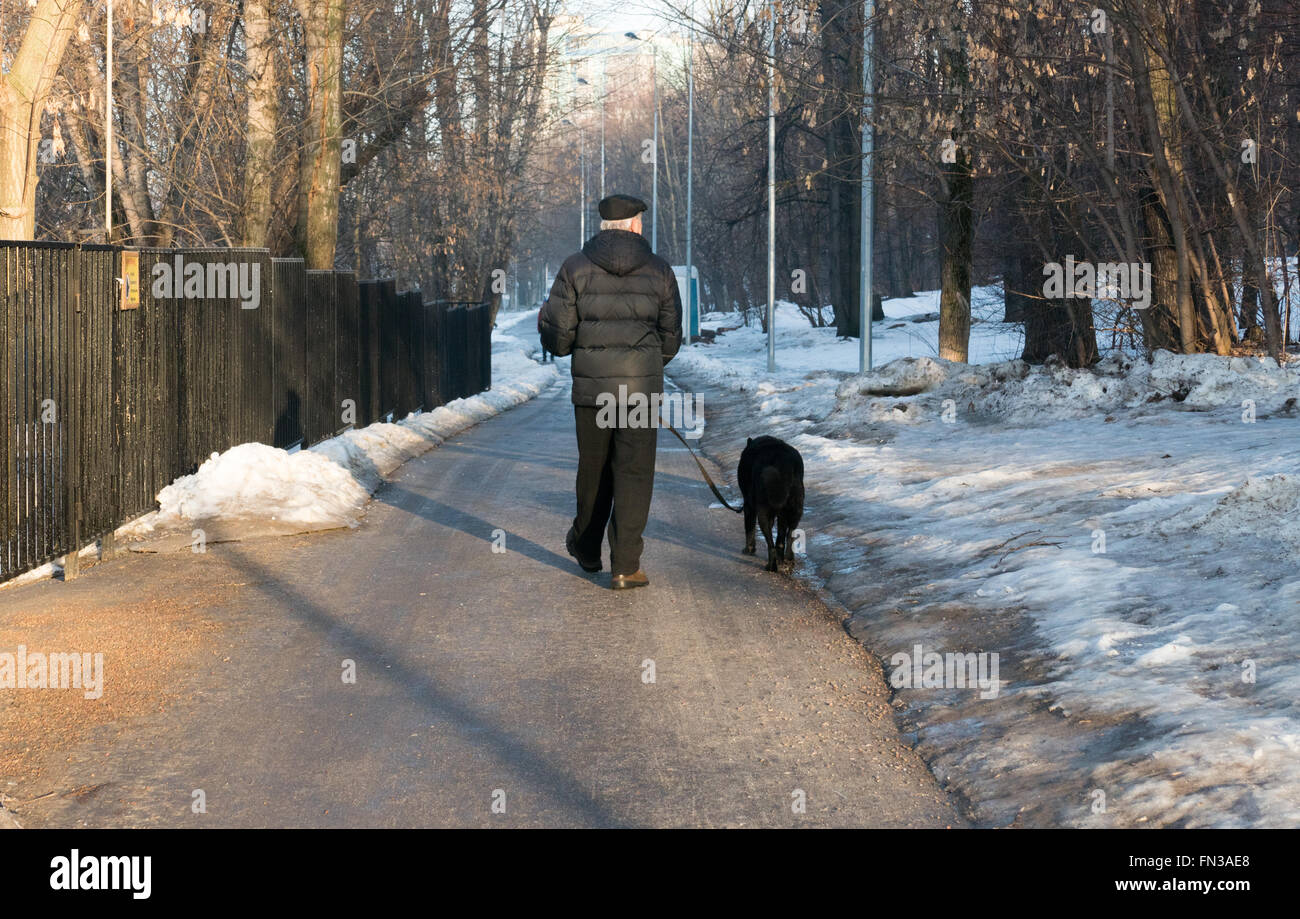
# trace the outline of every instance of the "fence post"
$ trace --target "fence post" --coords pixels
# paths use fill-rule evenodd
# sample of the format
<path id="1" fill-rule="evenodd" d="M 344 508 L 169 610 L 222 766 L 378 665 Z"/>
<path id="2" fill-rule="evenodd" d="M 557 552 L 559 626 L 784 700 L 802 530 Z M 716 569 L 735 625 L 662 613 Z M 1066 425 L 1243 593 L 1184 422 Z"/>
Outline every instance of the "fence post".
<path id="1" fill-rule="evenodd" d="M 358 328 L 359 336 L 358 359 L 358 381 L 365 413 L 361 420 L 361 425 L 368 425 L 376 422 L 382 417 L 381 408 L 379 353 L 379 328 L 380 314 L 379 310 L 380 282 L 370 280 L 358 283 Z"/>
<path id="2" fill-rule="evenodd" d="M 334 342 L 335 348 L 335 380 L 334 393 L 335 431 L 345 428 L 350 424 L 357 428 L 364 427 L 360 375 L 360 341 L 359 290 L 355 275 L 352 271 L 335 271 L 336 315 Z M 346 399 L 352 401 L 352 422 L 346 422 L 343 417 L 343 403 Z"/>
<path id="3" fill-rule="evenodd" d="M 489 302 L 481 311 L 481 351 L 480 392 L 489 391 L 491 387 L 491 355 L 492 347 L 491 343 L 492 321 L 492 310 Z"/>
<path id="4" fill-rule="evenodd" d="M 69 355 L 65 362 L 67 381 L 67 405 L 57 407 L 68 438 L 68 466 L 65 470 L 65 509 L 68 518 L 67 529 L 70 539 L 70 551 L 64 558 L 63 568 L 65 581 L 75 580 L 79 574 L 82 463 L 80 429 L 80 414 L 73 414 L 72 405 L 80 407 L 85 398 L 81 386 L 81 371 L 82 355 L 79 340 L 81 304 L 81 269 L 82 247 L 79 243 L 71 254 L 71 287 L 73 303 L 71 309 L 65 309 L 65 339 Z"/>
<path id="5" fill-rule="evenodd" d="M 377 299 L 378 329 L 376 360 L 380 385 L 380 397 L 379 418 L 386 418 L 390 414 L 397 416 L 400 402 L 401 380 L 397 358 L 403 329 L 401 303 L 396 291 L 395 281 L 389 279 L 379 282 Z"/>
<path id="6" fill-rule="evenodd" d="M 307 270 L 308 335 L 308 378 L 310 382 L 304 437 L 304 445 L 314 444 L 333 435 L 338 428 L 332 421 L 336 416 L 335 393 L 337 372 L 336 361 L 337 331 L 337 288 L 333 270 Z"/>
<path id="7" fill-rule="evenodd" d="M 273 446 L 288 448 L 306 438 L 306 404 L 310 398 L 306 357 L 308 329 L 306 307 L 306 274 L 304 261 L 298 259 L 272 259 L 272 326 L 275 378 L 272 398 L 276 415 L 273 438 Z"/>
<path id="8" fill-rule="evenodd" d="M 3 464 L 4 481 L 0 485 L 0 543 L 3 548 L 0 565 L 7 580 L 14 566 L 13 495 L 16 484 L 15 454 L 16 450 L 15 414 L 12 402 L 16 388 L 11 379 L 15 372 L 15 362 L 10 356 L 14 338 L 11 320 L 16 256 L 13 247 L 0 245 L 0 335 L 0 424 L 4 424 L 0 431 L 0 460 Z"/>

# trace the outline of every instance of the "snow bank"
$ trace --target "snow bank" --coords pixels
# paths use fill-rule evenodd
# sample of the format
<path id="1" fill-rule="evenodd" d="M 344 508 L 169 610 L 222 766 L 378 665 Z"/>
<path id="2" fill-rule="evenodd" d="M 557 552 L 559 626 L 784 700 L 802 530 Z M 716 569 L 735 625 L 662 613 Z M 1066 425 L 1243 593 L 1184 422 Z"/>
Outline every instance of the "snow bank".
<path id="1" fill-rule="evenodd" d="M 1154 532 L 1168 536 L 1198 534 L 1223 542 L 1251 539 L 1262 539 L 1279 544 L 1284 553 L 1300 562 L 1300 476 L 1279 474 L 1250 480 L 1218 499 L 1211 507 L 1194 506 L 1181 511 L 1166 520 L 1156 522 L 1152 528 Z"/>
<path id="2" fill-rule="evenodd" d="M 1248 401 L 1257 414 L 1300 411 L 1300 366 L 1279 367 L 1271 358 L 1182 355 L 1158 350 L 1150 360 L 1116 351 L 1090 369 L 1076 370 L 1058 363 L 1031 367 L 1018 358 L 1023 349 L 1023 326 L 1000 321 L 1003 308 L 1000 287 L 980 287 L 972 291 L 972 321 L 968 365 L 938 359 L 938 291 L 883 302 L 886 319 L 873 325 L 873 372 L 858 374 L 858 341 L 838 338 L 833 327 L 813 328 L 793 304 L 778 301 L 776 315 L 776 374 L 767 373 L 767 335 L 757 325 L 745 327 L 740 313 L 708 314 L 701 320 L 705 328 L 728 328 L 713 345 L 701 344 L 684 349 L 672 366 L 742 392 L 763 391 L 762 411 L 777 422 L 801 419 L 820 421 L 837 412 L 841 424 L 888 422 L 907 425 L 938 417 L 948 408 L 1016 424 L 1037 424 L 1050 419 L 1081 418 L 1118 411 L 1173 408 L 1192 411 L 1241 410 Z"/>
<path id="3" fill-rule="evenodd" d="M 308 529 L 349 525 L 370 493 L 348 470 L 320 453 L 307 450 L 292 454 L 263 444 L 248 443 L 211 456 L 194 474 L 181 477 L 158 493 L 160 509 L 148 527 L 169 529 L 220 518 L 241 519 L 263 517 Z"/>
<path id="4" fill-rule="evenodd" d="M 1300 374 L 1268 359 L 1158 353 L 1150 360 L 1115 354 L 1089 370 L 1027 365 L 989 347 L 993 322 L 972 342 L 974 365 L 954 364 L 936 358 L 937 324 L 922 320 L 886 334 L 935 335 L 904 354 L 886 337 L 873 374 L 856 374 L 856 342 L 838 342 L 830 329 L 779 332 L 776 373 L 767 373 L 762 333 L 732 332 L 684 352 L 668 369 L 679 386 L 704 393 L 711 414 L 705 448 L 732 460 L 747 436 L 768 432 L 792 442 L 803 454 L 810 496 L 804 520 L 811 573 L 850 610 L 849 629 L 882 659 L 920 643 L 937 651 L 998 652 L 1005 686 L 995 701 L 954 690 L 902 690 L 895 696 L 901 719 L 938 776 L 971 801 L 979 820 L 990 825 L 1165 826 L 1300 826 L 1300 634 L 1294 627 L 1300 594 L 1300 452 L 1296 452 Z M 1106 794 L 1106 812 L 1091 810 L 1098 789 Z"/>
<path id="5" fill-rule="evenodd" d="M 927 357 L 898 359 L 865 374 L 855 374 L 837 386 L 835 412 L 860 414 L 860 420 L 913 422 L 925 415 L 939 415 L 949 401 L 953 409 L 1012 423 L 1035 424 L 1047 419 L 1081 418 L 1123 410 L 1162 406 L 1202 412 L 1228 407 L 1238 411 L 1249 405 L 1256 414 L 1295 411 L 1300 400 L 1300 371 L 1293 364 L 1283 368 L 1270 358 L 1227 357 L 1207 354 L 1184 355 L 1157 350 L 1151 361 L 1114 354 L 1089 369 L 1074 369 L 1059 363 L 1031 366 L 1019 360 L 972 366 Z M 924 396 L 913 404 L 898 406 L 898 397 Z M 889 396 L 887 404 L 874 400 Z"/>

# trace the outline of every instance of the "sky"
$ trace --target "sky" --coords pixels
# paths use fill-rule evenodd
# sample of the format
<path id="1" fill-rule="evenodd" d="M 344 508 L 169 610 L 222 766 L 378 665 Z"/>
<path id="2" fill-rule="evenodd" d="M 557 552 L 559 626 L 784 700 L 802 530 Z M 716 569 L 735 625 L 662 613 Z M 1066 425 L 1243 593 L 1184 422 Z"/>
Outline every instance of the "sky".
<path id="1" fill-rule="evenodd" d="M 566 7 L 570 13 L 582 15 L 608 32 L 644 31 L 655 32 L 670 25 L 662 14 L 670 11 L 662 0 L 570 0 Z"/>

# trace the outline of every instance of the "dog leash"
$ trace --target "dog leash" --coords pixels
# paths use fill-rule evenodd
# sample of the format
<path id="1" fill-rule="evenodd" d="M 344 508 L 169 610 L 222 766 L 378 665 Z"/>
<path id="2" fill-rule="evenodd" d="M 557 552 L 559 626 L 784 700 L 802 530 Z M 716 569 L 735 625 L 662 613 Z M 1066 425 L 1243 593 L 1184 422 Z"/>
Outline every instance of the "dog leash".
<path id="1" fill-rule="evenodd" d="M 727 509 L 737 513 L 742 513 L 743 511 L 730 505 L 720 491 L 712 478 L 681 433 L 671 424 L 667 424 L 668 429 L 677 437 L 686 448 L 694 460 L 708 486 L 716 497 Z"/>

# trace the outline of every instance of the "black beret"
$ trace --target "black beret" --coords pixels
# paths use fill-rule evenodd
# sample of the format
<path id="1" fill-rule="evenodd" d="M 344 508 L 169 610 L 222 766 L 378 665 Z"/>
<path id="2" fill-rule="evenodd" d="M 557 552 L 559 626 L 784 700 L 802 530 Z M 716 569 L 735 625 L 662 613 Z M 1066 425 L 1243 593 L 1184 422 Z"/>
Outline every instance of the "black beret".
<path id="1" fill-rule="evenodd" d="M 624 220 L 629 219 L 647 210 L 647 205 L 643 200 L 629 195 L 616 194 L 607 197 L 600 201 L 598 209 L 601 218 L 605 220 Z"/>

